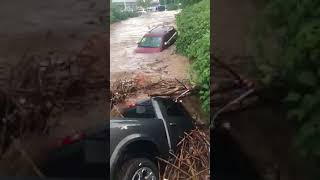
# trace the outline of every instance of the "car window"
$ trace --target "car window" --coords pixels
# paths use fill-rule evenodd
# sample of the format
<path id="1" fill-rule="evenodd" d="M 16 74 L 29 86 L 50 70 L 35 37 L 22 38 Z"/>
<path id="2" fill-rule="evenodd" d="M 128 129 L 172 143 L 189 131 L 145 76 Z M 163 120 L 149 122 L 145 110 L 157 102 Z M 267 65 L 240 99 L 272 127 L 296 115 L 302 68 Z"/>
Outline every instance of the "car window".
<path id="1" fill-rule="evenodd" d="M 160 47 L 161 45 L 161 39 L 163 38 L 159 37 L 143 37 L 139 44 L 139 47 L 149 47 L 153 48 Z"/>
<path id="2" fill-rule="evenodd" d="M 170 36 L 173 36 L 175 32 L 174 28 L 172 31 L 171 29 Z"/>
<path id="3" fill-rule="evenodd" d="M 142 104 L 137 104 L 137 105 L 126 110 L 123 115 L 126 118 L 155 118 L 155 114 L 154 109 L 151 102 L 147 101 L 149 102 L 140 103 Z"/>
<path id="4" fill-rule="evenodd" d="M 167 41 L 173 36 L 174 32 L 174 30 L 172 30 L 167 34 L 166 38 L 167 36 L 166 41 Z"/>
<path id="5" fill-rule="evenodd" d="M 168 116 L 177 117 L 185 116 L 185 112 L 183 107 L 181 103 L 177 103 L 173 101 L 169 100 L 165 100 L 163 101 L 165 108 L 166 106 L 166 112 Z"/>
<path id="6" fill-rule="evenodd" d="M 180 116 L 178 117 L 183 116 L 184 116 L 183 110 L 182 109 L 180 105 L 175 103 L 176 104 L 174 104 L 170 107 L 167 109 L 167 115 L 170 116 L 177 116 L 175 117 Z"/>
<path id="7" fill-rule="evenodd" d="M 167 42 L 168 41 L 170 37 L 169 33 L 165 34 L 164 38 L 164 42 Z"/>

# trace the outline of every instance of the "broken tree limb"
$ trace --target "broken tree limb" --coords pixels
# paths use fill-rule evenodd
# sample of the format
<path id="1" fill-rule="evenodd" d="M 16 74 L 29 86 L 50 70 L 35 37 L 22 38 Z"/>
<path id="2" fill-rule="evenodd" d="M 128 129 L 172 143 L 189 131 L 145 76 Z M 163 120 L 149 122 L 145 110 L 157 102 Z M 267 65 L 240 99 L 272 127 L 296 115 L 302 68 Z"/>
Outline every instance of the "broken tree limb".
<path id="1" fill-rule="evenodd" d="M 209 134 L 209 129 L 201 129 L 197 128 L 188 133 L 186 133 L 182 140 L 178 144 L 178 149 L 175 154 L 170 153 L 170 156 L 169 160 L 161 161 L 166 163 L 164 168 L 164 172 L 161 179 L 173 179 L 177 180 L 181 179 L 207 180 L 210 179 L 210 153 Z"/>
<path id="2" fill-rule="evenodd" d="M 157 92 L 149 94 L 149 96 L 168 96 L 173 95 L 173 94 L 178 92 L 184 89 L 185 88 L 180 87 L 176 87 L 175 89 L 165 92 Z"/>
<path id="3" fill-rule="evenodd" d="M 186 85 L 176 78 L 175 77 L 176 81 L 178 81 L 186 90 L 190 90 L 189 89 Z"/>
<path id="4" fill-rule="evenodd" d="M 188 176 L 190 176 L 188 173 L 175 165 L 166 160 L 159 157 L 156 158 L 159 159 L 159 160 L 164 162 L 170 165 L 178 170 Z"/>
<path id="5" fill-rule="evenodd" d="M 175 102 L 177 102 L 179 98 L 181 98 L 185 96 L 186 94 L 190 92 L 189 88 L 188 90 L 187 90 L 181 94 L 176 98 L 175 97 Z"/>
<path id="6" fill-rule="evenodd" d="M 123 115 L 119 110 L 118 106 L 116 105 L 114 105 L 114 109 L 118 112 L 116 113 L 120 113 L 119 114 L 123 119 L 124 116 Z"/>

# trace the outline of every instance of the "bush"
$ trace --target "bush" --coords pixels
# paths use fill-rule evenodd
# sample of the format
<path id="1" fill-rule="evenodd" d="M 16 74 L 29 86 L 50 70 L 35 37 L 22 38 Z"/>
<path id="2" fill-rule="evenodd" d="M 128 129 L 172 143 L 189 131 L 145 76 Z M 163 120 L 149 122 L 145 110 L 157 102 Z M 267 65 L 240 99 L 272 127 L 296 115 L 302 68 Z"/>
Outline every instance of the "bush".
<path id="1" fill-rule="evenodd" d="M 204 0 L 198 3 L 187 7 L 183 9 L 181 13 L 177 15 L 177 28 L 179 33 L 179 37 L 176 43 L 177 51 L 182 54 L 190 58 L 192 62 L 191 68 L 191 80 L 201 87 L 200 96 L 203 108 L 205 112 L 210 112 L 210 0 Z M 194 72 L 196 76 L 192 75 Z"/>
<path id="2" fill-rule="evenodd" d="M 265 10 L 263 20 L 259 21 L 267 24 L 260 24 L 256 35 L 257 39 L 258 55 L 258 59 L 257 64 L 262 73 L 264 82 L 268 85 L 273 86 L 281 86 L 287 93 L 284 102 L 288 109 L 288 118 L 294 120 L 297 127 L 297 146 L 303 156 L 309 157 L 320 162 L 320 74 L 320 1 L 306 0 L 297 1 L 295 0 L 271 0 Z M 273 39 L 272 44 L 277 46 L 276 50 L 270 52 L 270 45 L 266 45 L 266 41 L 271 42 L 267 39 Z"/>
<path id="3" fill-rule="evenodd" d="M 178 9 L 178 5 L 176 4 L 168 4 L 167 6 L 167 10 L 170 10 L 168 11 L 173 10 L 177 10 Z"/>
<path id="4" fill-rule="evenodd" d="M 137 12 L 126 11 L 122 11 L 120 7 L 116 6 L 112 7 L 111 6 L 110 21 L 112 23 L 117 22 L 123 20 L 133 17 L 139 16 Z"/>
<path id="5" fill-rule="evenodd" d="M 192 5 L 200 2 L 202 0 L 178 0 L 175 2 L 180 3 L 181 3 L 182 7 L 184 7 Z"/>

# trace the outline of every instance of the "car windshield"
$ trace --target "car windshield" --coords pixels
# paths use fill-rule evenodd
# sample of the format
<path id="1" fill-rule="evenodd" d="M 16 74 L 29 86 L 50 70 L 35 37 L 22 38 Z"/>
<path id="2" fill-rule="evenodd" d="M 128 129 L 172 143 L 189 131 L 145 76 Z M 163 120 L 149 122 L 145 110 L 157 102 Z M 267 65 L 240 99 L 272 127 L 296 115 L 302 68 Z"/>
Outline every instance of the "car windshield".
<path id="1" fill-rule="evenodd" d="M 144 38 L 140 41 L 139 46 L 140 47 L 147 47 L 156 48 L 160 47 L 161 43 L 161 37 L 142 37 Z"/>
<path id="2" fill-rule="evenodd" d="M 146 100 L 148 101 L 144 101 L 137 104 L 135 106 L 128 109 L 123 113 L 123 116 L 127 118 L 155 118 L 155 114 L 154 109 L 150 100 Z"/>

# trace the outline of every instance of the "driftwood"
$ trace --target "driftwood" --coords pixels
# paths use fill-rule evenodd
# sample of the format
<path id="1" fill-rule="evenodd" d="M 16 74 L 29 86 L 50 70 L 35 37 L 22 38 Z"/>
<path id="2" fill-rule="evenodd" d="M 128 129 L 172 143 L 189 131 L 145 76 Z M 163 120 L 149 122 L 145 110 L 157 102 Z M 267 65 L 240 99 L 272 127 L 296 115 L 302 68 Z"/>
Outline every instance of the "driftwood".
<path id="1" fill-rule="evenodd" d="M 178 149 L 176 153 L 170 153 L 171 157 L 168 161 L 161 158 L 158 158 L 160 161 L 165 163 L 164 172 L 161 176 L 161 179 L 165 179 L 184 180 L 188 179 L 197 180 L 210 180 L 210 149 L 209 130 L 201 130 L 197 128 L 196 129 L 185 135 L 183 139 L 178 143 Z"/>
<path id="2" fill-rule="evenodd" d="M 171 97 L 176 100 L 183 97 L 188 95 L 191 94 L 192 91 L 195 91 L 195 88 L 191 88 L 191 87 L 187 82 L 183 82 L 177 79 L 173 80 L 163 81 L 161 83 L 154 87 L 152 92 L 148 93 L 149 96 L 160 96 Z"/>
<path id="3" fill-rule="evenodd" d="M 70 101 L 77 105 L 81 105 L 80 101 L 69 100 L 80 93 L 90 89 L 101 88 L 102 84 L 101 77 L 99 80 L 91 79 L 90 83 L 87 83 L 84 72 L 89 72 L 90 68 L 82 65 L 78 56 L 75 52 L 58 51 L 52 50 L 45 54 L 31 54 L 25 53 L 20 62 L 14 65 L 0 66 L 6 70 L 2 72 L 11 72 L 9 73 L 0 73 L 0 77 L 4 77 L 5 82 L 0 80 L 0 84 L 6 84 L 6 86 L 0 86 L 0 127 L 1 131 L 0 136 L 0 155 L 5 152 L 6 148 L 11 143 L 10 136 L 19 137 L 28 132 L 39 133 L 43 134 L 48 132 L 49 128 L 47 122 L 53 110 L 57 111 L 62 109 L 66 106 L 70 106 Z M 99 82 L 99 86 L 95 86 L 95 82 Z"/>
<path id="4" fill-rule="evenodd" d="M 180 87 L 175 87 L 174 89 L 164 92 L 159 91 L 157 92 L 153 92 L 150 94 L 148 95 L 151 96 L 170 96 L 174 95 L 178 93 L 180 94 L 181 90 L 185 90 L 184 88 Z"/>
<path id="5" fill-rule="evenodd" d="M 112 84 L 111 91 L 111 99 L 112 105 L 115 105 L 124 102 L 126 98 L 133 95 L 139 91 L 144 93 L 151 97 L 158 96 L 164 97 L 168 97 L 176 100 L 182 98 L 191 94 L 197 90 L 193 87 L 190 86 L 188 82 L 184 82 L 180 80 L 176 79 L 167 79 L 165 80 L 161 79 L 155 82 L 144 82 L 138 79 L 119 79 Z"/>

